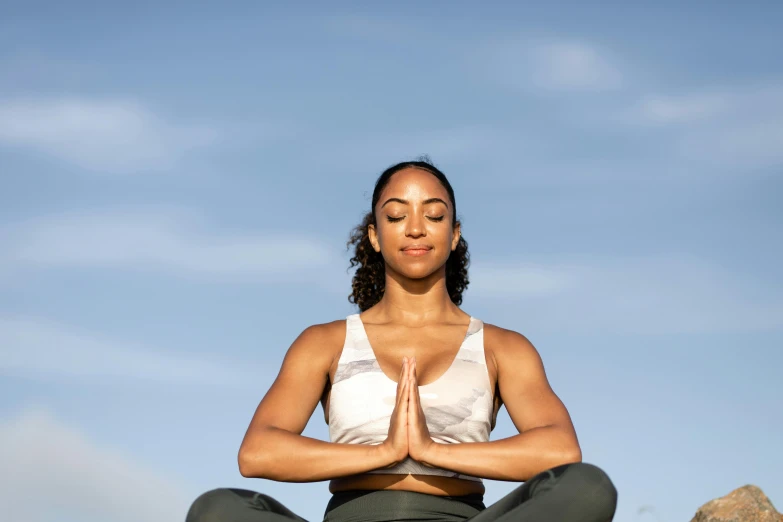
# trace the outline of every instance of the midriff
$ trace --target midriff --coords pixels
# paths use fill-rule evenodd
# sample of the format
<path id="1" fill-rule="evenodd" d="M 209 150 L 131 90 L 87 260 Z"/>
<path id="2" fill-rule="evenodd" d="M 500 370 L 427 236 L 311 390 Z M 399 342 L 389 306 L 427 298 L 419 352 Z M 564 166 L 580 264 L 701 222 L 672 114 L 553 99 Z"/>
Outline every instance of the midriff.
<path id="1" fill-rule="evenodd" d="M 485 488 L 482 482 L 448 477 L 427 475 L 377 474 L 362 474 L 334 479 L 330 480 L 329 491 L 333 493 L 349 490 L 402 490 L 444 496 L 458 496 L 476 493 L 484 494 Z"/>

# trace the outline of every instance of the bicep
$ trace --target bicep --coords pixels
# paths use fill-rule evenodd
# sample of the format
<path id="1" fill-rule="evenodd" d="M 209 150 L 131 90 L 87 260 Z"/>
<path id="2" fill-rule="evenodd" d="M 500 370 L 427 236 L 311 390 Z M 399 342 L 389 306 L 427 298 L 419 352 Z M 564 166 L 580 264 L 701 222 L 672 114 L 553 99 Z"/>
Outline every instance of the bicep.
<path id="1" fill-rule="evenodd" d="M 333 356 L 330 336 L 325 331 L 325 326 L 311 326 L 303 331 L 287 351 L 278 375 L 258 406 L 250 424 L 248 432 L 263 428 L 272 427 L 281 429 L 297 434 L 301 434 L 314 411 L 322 395 L 328 380 L 328 372 Z"/>
<path id="2" fill-rule="evenodd" d="M 552 389 L 547 378 L 541 357 L 535 348 L 526 337 L 515 332 L 507 331 L 504 336 L 502 348 L 496 351 L 496 356 L 498 371 L 498 386 L 503 401 L 514 425 L 520 433 L 534 428 L 548 426 L 558 426 L 573 433 L 574 429 L 570 416 L 565 406 Z"/>

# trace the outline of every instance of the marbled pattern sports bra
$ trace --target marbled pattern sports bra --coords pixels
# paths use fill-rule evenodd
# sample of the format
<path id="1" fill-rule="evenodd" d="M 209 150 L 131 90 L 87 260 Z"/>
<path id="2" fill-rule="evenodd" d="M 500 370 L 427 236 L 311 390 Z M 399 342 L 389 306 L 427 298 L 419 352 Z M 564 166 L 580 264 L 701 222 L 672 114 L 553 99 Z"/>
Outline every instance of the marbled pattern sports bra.
<path id="1" fill-rule="evenodd" d="M 346 337 L 331 389 L 328 415 L 330 440 L 337 443 L 380 444 L 387 438 L 391 415 L 395 403 L 397 384 L 383 373 L 375 356 L 359 314 L 347 316 Z M 471 317 L 465 337 L 453 362 L 446 372 L 434 382 L 419 387 L 422 406 L 432 440 L 437 443 L 485 442 L 489 440 L 493 410 L 493 395 L 484 353 L 483 321 Z M 378 474 L 409 474 L 445 476 L 477 481 L 482 479 L 447 470 L 428 467 L 408 458 L 393 467 L 369 471 Z"/>

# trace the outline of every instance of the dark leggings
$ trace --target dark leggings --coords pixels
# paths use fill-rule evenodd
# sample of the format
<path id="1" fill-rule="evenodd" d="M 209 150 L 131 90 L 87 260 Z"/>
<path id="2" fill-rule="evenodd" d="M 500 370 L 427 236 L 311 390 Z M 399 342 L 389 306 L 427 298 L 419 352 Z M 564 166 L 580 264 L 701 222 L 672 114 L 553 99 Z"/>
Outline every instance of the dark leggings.
<path id="1" fill-rule="evenodd" d="M 552 468 L 533 477 L 490 506 L 485 508 L 482 494 L 449 497 L 404 491 L 347 491 L 334 494 L 326 507 L 324 522 L 391 522 L 425 520 L 430 521 L 459 522 L 519 521 L 526 522 L 610 522 L 614 516 L 617 500 L 617 491 L 608 476 L 598 467 L 585 463 L 573 463 Z M 266 495 L 243 489 L 221 488 L 204 493 L 195 500 L 187 515 L 186 522 L 307 522 L 274 499 Z"/>

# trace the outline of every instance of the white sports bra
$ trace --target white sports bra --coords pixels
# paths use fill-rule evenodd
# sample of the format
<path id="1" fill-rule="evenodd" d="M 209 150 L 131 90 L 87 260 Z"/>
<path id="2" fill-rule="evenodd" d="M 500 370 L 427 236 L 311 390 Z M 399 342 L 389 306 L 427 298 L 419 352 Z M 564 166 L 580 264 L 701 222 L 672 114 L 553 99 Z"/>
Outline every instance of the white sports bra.
<path id="1" fill-rule="evenodd" d="M 330 440 L 337 443 L 380 444 L 387 438 L 391 415 L 395 402 L 397 384 L 382 372 L 358 313 L 346 318 L 346 337 L 331 389 L 328 415 Z M 487 442 L 489 438 L 493 408 L 493 395 L 484 353 L 483 322 L 471 316 L 466 335 L 452 364 L 442 376 L 430 384 L 419 386 L 421 401 L 431 438 L 435 443 Z M 445 476 L 477 481 L 482 479 L 447 470 L 428 467 L 408 458 L 393 467 L 368 471 L 377 474 L 412 474 Z"/>

